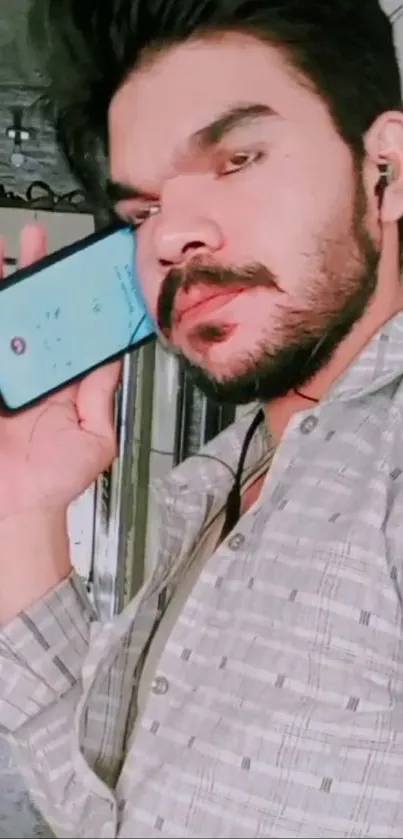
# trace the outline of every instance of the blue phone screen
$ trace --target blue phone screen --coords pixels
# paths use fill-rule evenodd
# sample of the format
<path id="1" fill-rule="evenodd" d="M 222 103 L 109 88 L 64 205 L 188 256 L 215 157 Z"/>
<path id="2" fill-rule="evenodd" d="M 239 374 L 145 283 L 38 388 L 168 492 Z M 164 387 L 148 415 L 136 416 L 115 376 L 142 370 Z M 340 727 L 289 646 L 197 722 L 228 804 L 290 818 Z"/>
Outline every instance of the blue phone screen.
<path id="1" fill-rule="evenodd" d="M 132 230 L 121 228 L 59 261 L 49 265 L 31 276 L 0 291 L 0 390 L 5 403 L 11 409 L 18 408 L 43 395 L 112 357 L 138 344 L 155 333 L 155 326 L 147 312 L 135 275 L 135 240 Z"/>

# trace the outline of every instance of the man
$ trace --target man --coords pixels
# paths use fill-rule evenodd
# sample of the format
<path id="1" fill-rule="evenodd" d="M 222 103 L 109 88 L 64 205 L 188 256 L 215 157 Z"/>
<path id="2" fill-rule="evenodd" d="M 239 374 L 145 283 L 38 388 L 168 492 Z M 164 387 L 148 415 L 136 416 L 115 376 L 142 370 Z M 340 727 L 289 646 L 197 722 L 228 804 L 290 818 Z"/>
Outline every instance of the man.
<path id="1" fill-rule="evenodd" d="M 401 837 L 403 833 L 403 562 L 403 333 L 399 224 L 403 214 L 403 119 L 398 71 L 390 27 L 377 2 L 297 0 L 180 0 L 111 0 L 107 3 L 48 0 L 34 5 L 39 50 L 44 56 L 59 135 L 74 170 L 99 199 L 106 195 L 117 215 L 137 227 L 139 271 L 147 303 L 164 340 L 186 363 L 205 392 L 236 403 L 260 402 L 262 409 L 238 423 L 155 487 L 160 513 L 154 572 L 125 612 L 101 627 L 70 565 L 66 525 L 66 507 L 110 461 L 114 452 L 112 405 L 118 370 L 108 366 L 43 405 L 0 424 L 1 724 L 14 743 L 31 795 L 59 837 Z M 22 236 L 21 261 L 27 263 L 44 253 L 43 232 L 29 227 Z"/>

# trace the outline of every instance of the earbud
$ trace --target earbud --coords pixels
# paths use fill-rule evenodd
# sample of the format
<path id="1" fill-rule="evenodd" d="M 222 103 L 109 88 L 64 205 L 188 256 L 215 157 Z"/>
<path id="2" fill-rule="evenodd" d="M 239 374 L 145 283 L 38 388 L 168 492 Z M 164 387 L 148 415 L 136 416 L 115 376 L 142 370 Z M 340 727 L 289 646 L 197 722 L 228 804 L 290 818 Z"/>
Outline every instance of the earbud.
<path id="1" fill-rule="evenodd" d="M 396 174 L 395 167 L 392 161 L 386 160 L 378 164 L 378 169 L 380 176 L 375 188 L 375 193 L 378 203 L 378 210 L 381 211 L 386 188 L 394 181 Z"/>
<path id="2" fill-rule="evenodd" d="M 388 185 L 394 181 L 395 177 L 395 168 L 393 162 L 389 161 L 381 162 L 378 167 L 380 175 L 380 179 L 384 187 L 388 186 Z"/>

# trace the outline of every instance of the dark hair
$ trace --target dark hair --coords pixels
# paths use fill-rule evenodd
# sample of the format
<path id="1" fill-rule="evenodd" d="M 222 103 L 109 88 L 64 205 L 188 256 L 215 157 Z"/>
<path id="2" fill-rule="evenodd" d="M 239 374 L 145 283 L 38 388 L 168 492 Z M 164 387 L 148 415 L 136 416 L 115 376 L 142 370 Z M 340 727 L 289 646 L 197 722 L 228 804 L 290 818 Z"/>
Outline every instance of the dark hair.
<path id="1" fill-rule="evenodd" d="M 29 20 L 31 37 L 39 60 L 39 70 L 48 82 L 47 99 L 57 131 L 59 141 L 74 174 L 96 201 L 101 201 L 107 151 L 107 110 L 113 95 L 147 50 L 158 49 L 198 35 L 230 30 L 250 33 L 282 49 L 296 70 L 301 72 L 326 102 L 337 129 L 357 158 L 363 154 L 363 136 L 381 112 L 401 107 L 400 79 L 390 22 L 376 0 L 31 0 Z"/>

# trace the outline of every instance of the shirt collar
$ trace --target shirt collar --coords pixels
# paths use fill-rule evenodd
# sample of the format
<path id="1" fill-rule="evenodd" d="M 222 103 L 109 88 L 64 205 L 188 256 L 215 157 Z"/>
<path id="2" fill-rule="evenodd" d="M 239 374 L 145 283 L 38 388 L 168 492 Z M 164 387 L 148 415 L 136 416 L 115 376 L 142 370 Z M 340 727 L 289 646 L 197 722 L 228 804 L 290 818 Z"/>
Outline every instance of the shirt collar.
<path id="1" fill-rule="evenodd" d="M 195 530 L 216 514 L 218 509 L 224 505 L 233 483 L 246 433 L 258 408 L 255 404 L 230 427 L 216 437 L 196 455 L 189 458 L 173 470 L 167 477 L 155 482 L 153 487 L 158 507 L 169 513 L 171 522 L 173 516 L 178 516 L 178 524 L 191 513 Z M 399 313 L 384 325 L 335 384 L 318 408 L 325 404 L 353 400 L 375 392 L 401 376 L 403 372 L 403 313 Z M 249 447 L 246 459 L 244 474 L 246 478 L 270 462 L 274 449 L 266 425 L 263 421 L 257 429 Z"/>
<path id="2" fill-rule="evenodd" d="M 246 434 L 259 407 L 255 405 L 249 408 L 242 417 L 218 435 L 196 454 L 186 460 L 177 467 L 166 477 L 154 484 L 155 489 L 161 499 L 172 491 L 183 498 L 188 491 L 194 492 L 207 491 L 223 497 L 227 495 L 233 484 Z M 246 455 L 244 474 L 246 478 L 258 468 L 260 464 L 270 457 L 273 447 L 265 422 L 261 422 L 252 439 Z"/>
<path id="3" fill-rule="evenodd" d="M 347 370 L 337 381 L 328 394 L 322 404 L 338 401 L 348 401 L 374 393 L 403 375 L 403 313 L 399 313 L 387 322 L 368 344 L 364 348 Z"/>

